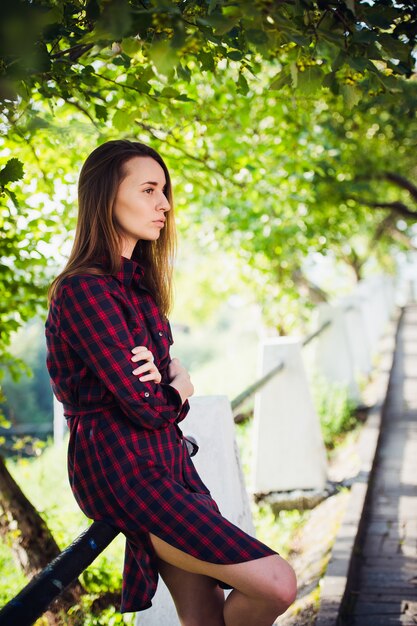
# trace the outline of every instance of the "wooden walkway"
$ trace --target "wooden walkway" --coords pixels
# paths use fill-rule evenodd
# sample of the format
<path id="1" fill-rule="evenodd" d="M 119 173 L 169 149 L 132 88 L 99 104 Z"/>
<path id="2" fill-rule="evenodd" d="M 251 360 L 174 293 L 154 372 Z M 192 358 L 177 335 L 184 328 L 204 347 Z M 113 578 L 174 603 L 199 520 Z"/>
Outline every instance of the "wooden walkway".
<path id="1" fill-rule="evenodd" d="M 353 575 L 350 580 L 342 623 L 346 626 L 390 626 L 395 625 L 416 626 L 417 622 L 417 305 L 409 305 L 405 310 L 399 327 L 393 369 L 391 375 L 370 495 L 364 514 L 363 525 L 358 553 L 354 559 Z"/>

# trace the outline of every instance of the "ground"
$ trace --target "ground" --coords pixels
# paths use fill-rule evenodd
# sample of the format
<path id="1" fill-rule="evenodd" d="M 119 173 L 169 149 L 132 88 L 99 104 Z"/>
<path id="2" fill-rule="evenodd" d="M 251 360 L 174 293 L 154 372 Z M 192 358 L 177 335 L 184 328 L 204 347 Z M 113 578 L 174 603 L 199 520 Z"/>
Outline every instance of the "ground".
<path id="1" fill-rule="evenodd" d="M 339 527 L 345 512 L 349 496 L 349 490 L 343 486 L 336 494 L 329 497 L 312 510 L 308 520 L 293 540 L 289 559 L 297 574 L 298 586 L 298 593 L 297 600 L 287 612 L 277 620 L 276 624 L 280 626 L 313 626 L 316 620 L 320 599 L 320 580 L 325 572 Z M 329 478 L 333 481 L 340 481 L 354 476 L 359 471 L 359 458 L 356 451 L 356 443 L 360 428 L 350 434 L 345 441 L 334 454 L 329 463 Z"/>

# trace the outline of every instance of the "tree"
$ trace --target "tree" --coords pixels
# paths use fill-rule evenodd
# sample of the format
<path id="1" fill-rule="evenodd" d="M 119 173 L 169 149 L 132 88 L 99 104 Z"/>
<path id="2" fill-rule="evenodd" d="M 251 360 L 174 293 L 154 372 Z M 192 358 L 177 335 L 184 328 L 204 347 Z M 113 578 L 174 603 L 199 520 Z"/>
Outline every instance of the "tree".
<path id="1" fill-rule="evenodd" d="M 395 214 L 415 191 L 410 180 L 414 161 L 415 87 L 413 80 L 417 9 L 414 2 L 338 0 L 334 2 L 246 0 L 187 0 L 179 3 L 166 0 L 4 0 L 0 30 L 0 101 L 1 105 L 0 172 L 0 274 L 1 304 L 0 365 L 17 368 L 7 350 L 11 334 L 26 320 L 45 309 L 47 283 L 56 269 L 55 254 L 75 225 L 75 177 L 81 161 L 96 143 L 117 136 L 134 136 L 159 148 L 161 143 L 175 179 L 181 228 L 192 231 L 205 247 L 221 246 L 241 256 L 243 272 L 262 301 L 270 322 L 284 332 L 300 320 L 300 304 L 309 305 L 311 294 L 324 299 L 327 294 L 311 285 L 305 271 L 312 254 L 331 254 L 348 262 L 362 276 L 365 258 L 377 240 L 381 258 L 396 247 L 406 245 L 412 229 L 399 223 Z"/>
<path id="2" fill-rule="evenodd" d="M 312 101 L 320 88 L 352 107 L 364 95 L 389 97 L 390 92 L 402 93 L 414 67 L 417 9 L 413 2 L 375 1 L 371 6 L 366 2 L 274 2 L 238 0 L 232 5 L 221 0 L 176 2 L 127 0 L 56 1 L 52 0 L 10 0 L 3 3 L 0 52 L 2 116 L 8 139 L 3 144 L 23 161 L 35 188 L 30 192 L 56 196 L 58 179 L 67 183 L 68 171 L 77 172 L 79 153 L 102 138 L 131 132 L 132 127 L 148 141 L 163 141 L 180 177 L 189 166 L 201 168 L 195 175 L 204 190 L 210 177 L 229 179 L 224 189 L 239 189 L 233 164 L 219 143 L 204 135 L 206 126 L 213 133 L 217 107 L 233 127 L 248 135 L 247 145 L 251 145 L 250 107 L 254 102 L 259 116 L 268 114 L 257 101 L 270 95 L 278 119 L 288 93 L 298 107 L 297 97 Z M 26 208 L 27 194 L 15 188 L 13 194 L 9 184 L 21 178 L 21 166 L 13 157 L 0 173 L 0 196 L 12 198 L 2 210 L 3 237 L 0 250 L 5 261 L 0 278 L 12 300 L 4 299 L 4 333 L 0 353 L 5 355 L 10 332 L 42 306 L 49 277 L 42 249 L 54 234 L 73 223 L 68 199 L 62 199 L 60 215 L 48 210 L 43 196 L 41 206 Z M 289 111 L 292 145 L 296 147 L 300 121 Z M 77 152 L 61 153 L 64 139 L 77 144 Z M 246 121 L 247 131 L 235 121 L 240 114 Z M 296 194 L 294 176 L 287 193 Z M 273 271 L 283 281 L 282 264 Z M 295 223 L 283 235 L 290 239 Z M 230 139 L 222 143 L 232 153 Z M 282 145 L 291 152 L 291 141 Z M 201 121 L 194 114 L 202 110 Z M 240 240 L 252 234 L 246 230 Z M 238 155 L 242 167 L 246 159 Z M 275 152 L 270 160 L 274 168 Z"/>
<path id="3" fill-rule="evenodd" d="M 3 73 L 2 94 L 4 99 L 14 97 L 16 92 L 25 100 L 37 90 L 46 98 L 59 96 L 85 109 L 91 100 L 98 120 L 105 114 L 107 103 L 97 86 L 113 79 L 104 66 L 111 59 L 125 72 L 125 88 L 158 98 L 168 96 L 168 92 L 155 88 L 150 81 L 154 75 L 154 67 L 169 77 L 175 72 L 177 77 L 191 72 L 214 71 L 219 60 L 235 60 L 239 65 L 238 89 L 244 92 L 246 87 L 245 73 L 258 71 L 258 59 L 278 61 L 272 89 L 290 83 L 299 89 L 326 84 L 336 93 L 342 85 L 350 99 L 357 99 L 357 94 L 347 86 L 353 85 L 364 91 L 397 89 L 396 76 L 410 76 L 414 66 L 412 54 L 416 41 L 417 9 L 414 2 L 396 2 L 392 0 L 377 0 L 371 4 L 365 1 L 341 0 L 325 2 L 311 0 L 278 2 L 237 0 L 232 4 L 224 0 L 189 0 L 182 3 L 164 0 L 65 0 L 59 3 L 52 0 L 9 0 L 4 2 L 1 39 L 3 43 L 1 51 Z M 173 88 L 168 97 L 181 97 Z"/>

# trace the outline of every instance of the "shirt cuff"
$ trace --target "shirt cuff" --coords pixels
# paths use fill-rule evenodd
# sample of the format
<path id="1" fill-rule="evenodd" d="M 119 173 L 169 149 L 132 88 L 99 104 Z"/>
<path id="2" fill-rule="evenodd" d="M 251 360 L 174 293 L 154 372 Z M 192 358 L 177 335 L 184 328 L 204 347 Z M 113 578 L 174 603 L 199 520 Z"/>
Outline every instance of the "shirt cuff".
<path id="1" fill-rule="evenodd" d="M 164 387 L 166 388 L 170 403 L 172 403 L 174 410 L 178 411 L 178 413 L 181 409 L 183 403 L 182 400 L 181 396 L 178 390 L 169 384 L 165 384 Z"/>

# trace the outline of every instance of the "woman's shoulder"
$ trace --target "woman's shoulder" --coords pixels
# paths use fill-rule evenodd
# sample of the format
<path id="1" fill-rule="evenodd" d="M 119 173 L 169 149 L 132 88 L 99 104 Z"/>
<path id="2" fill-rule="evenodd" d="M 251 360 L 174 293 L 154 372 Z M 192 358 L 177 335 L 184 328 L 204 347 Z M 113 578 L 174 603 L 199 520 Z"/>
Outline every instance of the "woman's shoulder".
<path id="1" fill-rule="evenodd" d="M 116 286 L 116 282 L 113 276 L 101 273 L 85 272 L 65 276 L 61 281 L 59 287 L 58 294 L 62 296 L 68 295 L 72 293 L 84 293 L 97 294 L 105 291 L 109 292 L 114 290 Z"/>

